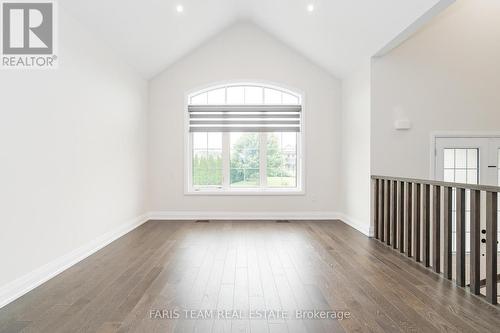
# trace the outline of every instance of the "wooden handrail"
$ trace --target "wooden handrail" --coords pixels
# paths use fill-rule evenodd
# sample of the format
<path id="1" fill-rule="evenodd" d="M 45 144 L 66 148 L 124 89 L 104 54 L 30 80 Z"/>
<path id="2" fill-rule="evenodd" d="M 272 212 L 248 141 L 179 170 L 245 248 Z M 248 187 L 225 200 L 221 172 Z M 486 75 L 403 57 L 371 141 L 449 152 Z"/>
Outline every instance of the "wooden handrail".
<path id="1" fill-rule="evenodd" d="M 396 177 L 376 175 L 372 175 L 371 178 L 374 179 L 379 179 L 384 180 L 404 182 L 421 184 L 437 186 L 459 188 L 471 190 L 477 190 L 489 192 L 500 192 L 500 186 L 484 185 L 480 185 L 459 183 L 455 183 L 440 181 L 432 180 L 416 179 L 410 178 Z"/>
<path id="2" fill-rule="evenodd" d="M 372 215 L 375 238 L 392 249 L 396 250 L 426 267 L 432 267 L 433 271 L 444 276 L 448 280 L 452 280 L 452 262 L 455 261 L 455 284 L 460 287 L 466 287 L 466 277 L 469 276 L 468 290 L 475 295 L 480 295 L 480 288 L 486 284 L 486 300 L 493 305 L 498 303 L 497 282 L 498 278 L 497 265 L 498 250 L 497 245 L 498 220 L 497 201 L 500 186 L 479 185 L 444 182 L 440 181 L 373 175 L 372 180 Z M 482 237 L 486 237 L 486 279 L 481 280 L 480 242 Z M 453 259 L 452 244 L 452 226 L 453 216 L 455 221 L 455 256 Z M 486 233 L 481 235 L 480 228 L 481 214 L 485 214 L 486 222 Z M 470 239 L 466 239 L 466 214 L 470 214 Z M 466 265 L 466 250 L 468 240 L 470 250 L 469 254 L 470 262 L 468 271 Z M 486 204 L 481 206 L 481 192 L 485 192 Z M 453 209 L 452 196 L 455 192 L 455 209 Z M 470 196 L 466 197 L 465 192 L 470 190 Z M 471 210 L 466 210 L 467 205 Z M 441 229 L 443 232 L 441 241 Z"/>

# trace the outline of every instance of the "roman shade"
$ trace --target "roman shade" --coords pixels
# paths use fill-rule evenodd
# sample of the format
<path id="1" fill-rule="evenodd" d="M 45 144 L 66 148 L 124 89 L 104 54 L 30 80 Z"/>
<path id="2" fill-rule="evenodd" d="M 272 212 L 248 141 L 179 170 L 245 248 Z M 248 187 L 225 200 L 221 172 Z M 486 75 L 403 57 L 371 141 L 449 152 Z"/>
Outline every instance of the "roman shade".
<path id="1" fill-rule="evenodd" d="M 301 113 L 302 109 L 301 105 L 188 105 L 189 121 L 189 132 L 300 132 L 301 128 Z"/>

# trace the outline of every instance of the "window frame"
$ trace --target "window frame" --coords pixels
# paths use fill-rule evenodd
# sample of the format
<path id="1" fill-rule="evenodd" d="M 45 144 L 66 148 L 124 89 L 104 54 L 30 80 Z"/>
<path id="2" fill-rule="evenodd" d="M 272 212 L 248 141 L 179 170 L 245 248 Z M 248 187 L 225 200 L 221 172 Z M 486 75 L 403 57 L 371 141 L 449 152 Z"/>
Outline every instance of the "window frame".
<path id="1" fill-rule="evenodd" d="M 305 94 L 295 89 L 291 89 L 280 84 L 269 83 L 260 81 L 234 81 L 207 85 L 203 87 L 191 90 L 185 93 L 184 106 L 184 195 L 220 195 L 224 196 L 269 195 L 305 195 L 305 113 Z M 229 180 L 225 174 L 229 172 L 230 162 L 230 132 L 222 132 L 223 180 L 223 186 L 209 186 L 201 188 L 193 186 L 192 181 L 193 136 L 189 129 L 189 118 L 188 107 L 191 97 L 205 92 L 230 86 L 255 86 L 266 88 L 274 89 L 297 96 L 302 107 L 300 130 L 297 134 L 297 144 L 296 187 L 292 188 L 264 187 L 244 187 L 238 188 L 229 186 Z M 263 180 L 267 182 L 266 174 L 267 170 L 263 173 L 265 166 L 262 157 L 266 156 L 266 150 L 267 146 L 263 140 L 267 135 L 266 131 L 259 134 L 260 140 L 260 155 L 259 164 L 261 185 Z"/>

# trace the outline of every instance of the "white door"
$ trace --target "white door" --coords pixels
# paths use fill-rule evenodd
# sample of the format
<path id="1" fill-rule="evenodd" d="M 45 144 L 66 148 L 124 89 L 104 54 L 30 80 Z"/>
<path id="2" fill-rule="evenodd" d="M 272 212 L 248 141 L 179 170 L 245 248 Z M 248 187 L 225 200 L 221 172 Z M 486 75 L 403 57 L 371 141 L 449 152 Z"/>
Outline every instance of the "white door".
<path id="1" fill-rule="evenodd" d="M 436 156 L 434 170 L 435 179 L 450 182 L 473 184 L 492 185 L 500 185 L 500 138 L 496 137 L 440 137 L 435 139 L 435 152 Z M 469 251 L 470 238 L 469 235 L 470 228 L 469 223 L 470 214 L 469 205 L 469 191 L 466 191 L 466 251 Z M 455 214 L 453 214 L 452 236 L 453 244 L 453 252 L 455 248 Z M 485 220 L 483 215 L 481 222 L 481 229 L 485 229 Z M 485 248 L 485 244 L 481 243 L 481 253 L 484 254 Z M 455 199 L 453 200 L 453 211 L 455 211 Z M 483 207 L 484 209 L 484 200 L 482 200 Z M 453 197 L 455 198 L 455 193 L 453 193 Z M 500 206 L 500 197 L 499 199 L 499 208 Z"/>
<path id="2" fill-rule="evenodd" d="M 490 159 L 488 162 L 488 175 L 489 179 L 493 179 L 491 183 L 500 186 L 500 138 L 496 138 L 494 139 L 490 139 L 489 149 L 489 153 Z M 500 226 L 500 195 L 499 193 L 497 208 L 498 209 L 497 220 L 498 226 Z M 499 232 L 498 231 L 497 239 L 500 240 L 500 228 L 497 227 Z M 497 245 L 497 249 L 498 249 L 500 253 L 500 245 Z"/>
<path id="3" fill-rule="evenodd" d="M 489 149 L 488 172 L 488 178 L 493 180 L 492 184 L 496 184 L 496 185 L 500 186 L 500 138 L 493 138 L 489 140 Z"/>

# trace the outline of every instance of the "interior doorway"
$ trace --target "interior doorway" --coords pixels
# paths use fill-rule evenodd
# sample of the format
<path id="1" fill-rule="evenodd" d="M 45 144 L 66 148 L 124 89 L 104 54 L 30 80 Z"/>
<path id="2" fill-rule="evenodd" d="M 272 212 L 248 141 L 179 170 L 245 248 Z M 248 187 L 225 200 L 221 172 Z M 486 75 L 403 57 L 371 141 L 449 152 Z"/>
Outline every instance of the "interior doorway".
<path id="1" fill-rule="evenodd" d="M 434 179 L 442 181 L 459 183 L 489 185 L 500 186 L 500 136 L 477 136 L 471 137 L 461 136 L 451 137 L 435 137 L 434 144 L 435 153 L 434 170 Z M 466 250 L 467 254 L 466 261 L 466 270 L 469 270 L 468 256 L 470 249 L 470 193 L 466 190 Z M 486 250 L 485 227 L 486 223 L 484 214 L 482 213 L 481 220 L 481 244 L 480 248 L 481 254 L 481 278 L 485 278 L 485 254 Z M 452 250 L 455 253 L 456 229 L 455 215 L 456 207 L 455 192 L 453 193 Z M 482 192 L 481 202 L 483 213 L 485 208 L 485 196 Z M 469 274 L 466 274 L 467 284 L 469 279 Z M 500 222 L 500 210 L 498 216 Z M 500 240 L 500 231 L 498 236 Z"/>

